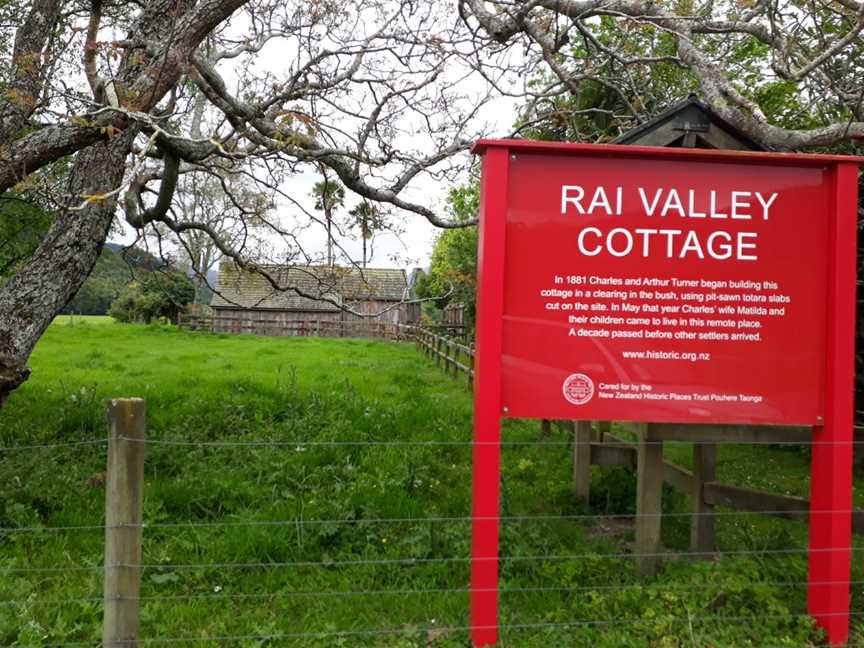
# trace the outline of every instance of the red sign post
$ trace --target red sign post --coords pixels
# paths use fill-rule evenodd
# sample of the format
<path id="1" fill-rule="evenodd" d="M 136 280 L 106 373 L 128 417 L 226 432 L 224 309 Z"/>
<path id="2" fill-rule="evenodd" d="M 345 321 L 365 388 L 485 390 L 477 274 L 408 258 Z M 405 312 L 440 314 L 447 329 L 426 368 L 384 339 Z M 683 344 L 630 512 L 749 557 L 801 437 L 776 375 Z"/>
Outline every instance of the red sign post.
<path id="1" fill-rule="evenodd" d="M 847 639 L 851 524 L 857 170 L 860 159 L 851 157 L 490 140 L 478 142 L 473 151 L 484 156 L 481 196 L 475 407 L 471 635 L 475 646 L 495 644 L 497 632 L 500 417 L 688 423 L 724 423 L 813 426 L 809 609 L 835 644 Z"/>

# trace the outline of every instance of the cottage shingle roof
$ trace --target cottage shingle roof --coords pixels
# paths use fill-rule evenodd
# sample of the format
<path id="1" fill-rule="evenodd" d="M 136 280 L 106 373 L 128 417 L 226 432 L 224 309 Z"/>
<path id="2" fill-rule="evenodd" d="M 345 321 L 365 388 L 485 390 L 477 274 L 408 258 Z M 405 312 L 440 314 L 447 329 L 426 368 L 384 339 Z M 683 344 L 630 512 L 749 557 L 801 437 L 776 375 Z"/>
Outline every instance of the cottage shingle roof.
<path id="1" fill-rule="evenodd" d="M 348 306 L 355 303 L 369 300 L 397 302 L 407 298 L 407 279 L 404 270 L 397 269 L 329 267 L 321 266 L 295 266 L 291 267 L 270 265 L 260 267 L 275 280 L 279 286 L 294 287 L 308 295 L 333 299 Z M 278 291 L 260 274 L 241 270 L 232 263 L 223 263 L 220 267 L 214 296 L 211 302 L 211 307 L 303 311 L 337 311 L 335 304 L 298 295 L 294 290 Z"/>

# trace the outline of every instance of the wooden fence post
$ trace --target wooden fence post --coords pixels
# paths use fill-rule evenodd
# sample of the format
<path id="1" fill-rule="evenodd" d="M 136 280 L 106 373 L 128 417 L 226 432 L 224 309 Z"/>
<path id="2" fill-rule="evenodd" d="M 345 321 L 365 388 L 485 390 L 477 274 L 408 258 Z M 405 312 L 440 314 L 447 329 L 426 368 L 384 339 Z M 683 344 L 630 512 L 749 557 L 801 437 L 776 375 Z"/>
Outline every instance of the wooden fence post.
<path id="1" fill-rule="evenodd" d="M 453 377 L 458 379 L 459 372 L 460 356 L 459 343 L 454 339 L 452 342 L 451 350 L 453 355 L 452 367 Z"/>
<path id="2" fill-rule="evenodd" d="M 454 340 L 453 339 L 451 349 L 453 356 L 452 367 L 453 377 L 457 379 L 459 374 L 460 354 L 459 345 L 458 341 Z"/>
<path id="3" fill-rule="evenodd" d="M 705 502 L 704 486 L 706 482 L 716 481 L 716 444 L 695 442 L 693 446 L 693 489 L 691 494 L 693 515 L 691 523 L 691 551 L 702 553 L 713 552 L 715 547 L 715 527 L 714 506 Z"/>
<path id="4" fill-rule="evenodd" d="M 643 423 L 636 426 L 638 431 L 637 466 L 637 489 L 635 543 L 634 551 L 640 572 L 644 575 L 652 575 L 656 570 L 661 543 L 662 511 L 662 490 L 664 478 L 663 451 L 663 444 L 653 433 L 656 425 Z"/>
<path id="5" fill-rule="evenodd" d="M 107 408 L 109 431 L 106 485 L 103 648 L 115 648 L 138 645 L 140 616 L 139 603 L 142 555 L 142 527 L 145 439 L 145 401 L 141 399 L 118 399 L 109 401 Z"/>
<path id="6" fill-rule="evenodd" d="M 574 435 L 573 456 L 573 487 L 576 498 L 585 504 L 589 503 L 591 472 L 591 449 L 592 433 L 590 421 L 577 421 L 571 423 Z"/>
<path id="7" fill-rule="evenodd" d="M 598 439 L 601 443 L 605 442 L 608 435 L 611 434 L 611 421 L 598 421 L 597 423 Z"/>

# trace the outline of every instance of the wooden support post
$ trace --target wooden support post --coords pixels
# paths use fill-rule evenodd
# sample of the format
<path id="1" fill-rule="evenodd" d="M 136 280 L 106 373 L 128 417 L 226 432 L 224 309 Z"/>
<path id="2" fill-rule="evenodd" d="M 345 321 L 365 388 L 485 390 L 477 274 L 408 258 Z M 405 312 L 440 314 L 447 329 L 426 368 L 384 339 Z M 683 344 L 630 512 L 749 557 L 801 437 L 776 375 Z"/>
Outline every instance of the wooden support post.
<path id="1" fill-rule="evenodd" d="M 705 482 L 712 482 L 716 480 L 716 443 L 697 443 L 693 444 L 693 486 L 691 494 L 693 516 L 691 523 L 691 550 L 703 555 L 715 551 L 715 528 L 714 505 L 705 501 Z"/>
<path id="2" fill-rule="evenodd" d="M 611 434 L 611 421 L 597 421 L 599 440 L 601 443 L 605 442 L 608 435 Z"/>
<path id="3" fill-rule="evenodd" d="M 543 419 L 541 422 L 541 438 L 548 438 L 551 436 L 552 428 L 551 421 L 547 419 Z"/>
<path id="4" fill-rule="evenodd" d="M 436 335 L 435 340 L 435 356 L 436 366 L 441 367 L 441 337 Z"/>
<path id="5" fill-rule="evenodd" d="M 110 401 L 107 406 L 109 433 L 106 481 L 106 507 L 105 526 L 103 648 L 138 646 L 140 612 L 139 603 L 142 555 L 142 525 L 145 441 L 145 402 L 140 399 L 120 399 Z"/>
<path id="6" fill-rule="evenodd" d="M 573 456 L 573 488 L 576 499 L 587 505 L 589 501 L 591 474 L 591 421 L 577 421 L 571 423 L 574 433 Z"/>
<path id="7" fill-rule="evenodd" d="M 637 489 L 635 543 L 634 551 L 640 572 L 644 575 L 652 575 L 656 570 L 661 543 L 662 503 L 662 489 L 664 477 L 663 454 L 663 444 L 652 436 L 654 424 L 638 424 L 637 471 Z"/>

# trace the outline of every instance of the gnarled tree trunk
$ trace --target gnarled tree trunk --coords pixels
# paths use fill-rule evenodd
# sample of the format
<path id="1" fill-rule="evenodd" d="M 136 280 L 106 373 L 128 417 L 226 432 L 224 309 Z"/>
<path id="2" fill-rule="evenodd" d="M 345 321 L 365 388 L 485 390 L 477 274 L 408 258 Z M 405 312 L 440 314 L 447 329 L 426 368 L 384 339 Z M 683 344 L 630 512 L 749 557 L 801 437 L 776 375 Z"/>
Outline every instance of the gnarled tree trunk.
<path id="1" fill-rule="evenodd" d="M 36 343 L 55 316 L 76 293 L 92 270 L 105 242 L 114 213 L 116 201 L 112 198 L 104 201 L 93 201 L 81 209 L 71 208 L 60 213 L 40 245 L 25 267 L 0 288 L 0 404 L 28 378 L 30 371 L 26 363 Z M 70 173 L 69 194 L 83 204 L 85 196 L 101 195 L 115 190 L 122 182 L 126 160 L 136 128 L 130 127 L 115 139 L 89 147 L 78 155 Z"/>

